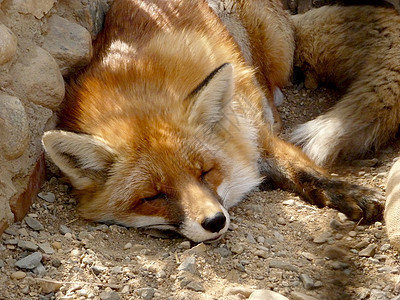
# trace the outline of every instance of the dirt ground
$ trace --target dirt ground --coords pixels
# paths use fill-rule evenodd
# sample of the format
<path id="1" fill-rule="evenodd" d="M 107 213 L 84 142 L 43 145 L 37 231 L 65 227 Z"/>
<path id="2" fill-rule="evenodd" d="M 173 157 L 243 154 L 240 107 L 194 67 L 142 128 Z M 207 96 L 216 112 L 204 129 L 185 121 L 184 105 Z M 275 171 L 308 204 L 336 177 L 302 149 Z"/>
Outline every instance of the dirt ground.
<path id="1" fill-rule="evenodd" d="M 230 300 L 245 299 L 253 289 L 270 289 L 292 299 L 400 299 L 399 267 L 400 255 L 389 246 L 384 221 L 369 225 L 359 225 L 350 221 L 333 209 L 320 209 L 303 202 L 295 194 L 279 190 L 254 192 L 238 206 L 230 210 L 232 225 L 224 238 L 213 244 L 194 244 L 176 235 L 130 229 L 114 225 L 97 224 L 85 221 L 77 215 L 75 199 L 70 195 L 70 187 L 53 168 L 42 190 L 55 195 L 55 200 L 37 198 L 28 215 L 42 224 L 43 228 L 32 229 L 25 221 L 13 225 L 2 237 L 0 248 L 0 299 L 225 299 Z M 312 118 L 324 111 L 334 102 L 337 96 L 324 88 L 311 93 L 296 86 L 285 90 L 286 102 L 280 109 L 284 126 L 283 137 L 287 136 L 294 126 Z M 330 168 L 332 174 L 357 184 L 374 187 L 384 193 L 386 177 L 399 152 L 400 146 L 398 142 L 358 164 Z M 42 252 L 42 265 L 32 270 L 18 268 L 15 262 L 33 252 Z M 29 241 L 42 248 L 28 247 L 21 241 Z M 47 250 L 43 244 L 51 246 Z"/>

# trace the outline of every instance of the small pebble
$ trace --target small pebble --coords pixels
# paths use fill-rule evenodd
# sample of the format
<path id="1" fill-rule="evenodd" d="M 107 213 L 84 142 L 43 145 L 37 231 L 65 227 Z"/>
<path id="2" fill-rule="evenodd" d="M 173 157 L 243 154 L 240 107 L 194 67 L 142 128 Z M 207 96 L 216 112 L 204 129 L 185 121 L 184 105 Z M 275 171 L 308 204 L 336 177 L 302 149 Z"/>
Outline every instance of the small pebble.
<path id="1" fill-rule="evenodd" d="M 52 260 L 52 266 L 53 266 L 57 268 L 61 266 L 61 264 L 62 264 L 60 259 L 56 258 Z"/>
<path id="2" fill-rule="evenodd" d="M 9 235 L 18 236 L 19 234 L 17 230 L 11 227 L 8 228 L 3 232 Z"/>
<path id="3" fill-rule="evenodd" d="M 56 197 L 55 196 L 53 193 L 49 192 L 40 192 L 38 195 L 38 197 L 46 201 L 47 202 L 51 203 L 55 202 Z"/>
<path id="4" fill-rule="evenodd" d="M 301 274 L 299 277 L 302 282 L 305 289 L 309 290 L 313 288 L 314 286 L 314 282 L 313 280 L 309 275 L 305 274 Z"/>
<path id="5" fill-rule="evenodd" d="M 186 271 L 193 274 L 197 274 L 198 273 L 196 264 L 196 260 L 195 257 L 191 256 L 189 256 L 178 266 L 178 270 L 181 271 Z"/>
<path id="6" fill-rule="evenodd" d="M 328 239 L 333 235 L 329 232 L 323 232 L 317 236 L 313 239 L 313 242 L 317 244 L 322 244 L 328 241 Z"/>
<path id="7" fill-rule="evenodd" d="M 38 245 L 40 250 L 49 255 L 55 253 L 54 249 L 51 247 L 49 243 L 39 243 Z"/>
<path id="8" fill-rule="evenodd" d="M 348 220 L 348 217 L 344 214 L 340 212 L 339 212 L 337 216 L 338 216 L 339 221 L 343 223 L 344 222 Z"/>
<path id="9" fill-rule="evenodd" d="M 368 245 L 365 249 L 364 249 L 359 252 L 358 255 L 362 257 L 369 257 L 374 256 L 376 248 L 377 248 L 377 245 L 373 244 Z"/>
<path id="10" fill-rule="evenodd" d="M 39 252 L 35 252 L 17 261 L 15 264 L 18 268 L 27 269 L 33 269 L 39 266 L 42 259 L 42 254 Z"/>
<path id="11" fill-rule="evenodd" d="M 295 205 L 295 200 L 293 199 L 290 199 L 286 200 L 282 202 L 284 204 L 282 205 L 293 206 Z"/>
<path id="12" fill-rule="evenodd" d="M 129 242 L 125 244 L 123 248 L 125 250 L 132 248 L 132 244 Z"/>
<path id="13" fill-rule="evenodd" d="M 31 217 L 27 216 L 24 219 L 27 225 L 32 229 L 38 231 L 40 231 L 44 229 L 43 225 L 37 220 Z"/>
<path id="14" fill-rule="evenodd" d="M 239 244 L 235 244 L 231 246 L 230 249 L 232 253 L 237 254 L 241 254 L 244 250 L 244 249 L 243 245 Z"/>
<path id="15" fill-rule="evenodd" d="M 283 217 L 278 217 L 277 222 L 279 225 L 286 225 L 287 223 Z"/>
<path id="16" fill-rule="evenodd" d="M 11 275 L 11 278 L 14 279 L 20 280 L 21 279 L 25 278 L 27 274 L 25 272 L 21 271 L 15 271 L 17 272 L 13 272 Z"/>
<path id="17" fill-rule="evenodd" d="M 24 250 L 32 251 L 36 251 L 39 247 L 35 243 L 28 241 L 19 240 L 18 243 L 18 247 Z"/>
<path id="18" fill-rule="evenodd" d="M 59 232 L 64 235 L 66 235 L 68 233 L 72 233 L 72 230 L 66 226 L 64 225 L 60 225 L 59 228 Z"/>
<path id="19" fill-rule="evenodd" d="M 178 248 L 183 249 L 190 249 L 191 246 L 190 241 L 185 241 L 181 243 L 178 245 Z"/>
<path id="20" fill-rule="evenodd" d="M 192 290 L 198 292 L 205 292 L 205 289 L 202 283 L 198 281 L 193 281 L 189 282 L 186 286 L 187 289 Z"/>

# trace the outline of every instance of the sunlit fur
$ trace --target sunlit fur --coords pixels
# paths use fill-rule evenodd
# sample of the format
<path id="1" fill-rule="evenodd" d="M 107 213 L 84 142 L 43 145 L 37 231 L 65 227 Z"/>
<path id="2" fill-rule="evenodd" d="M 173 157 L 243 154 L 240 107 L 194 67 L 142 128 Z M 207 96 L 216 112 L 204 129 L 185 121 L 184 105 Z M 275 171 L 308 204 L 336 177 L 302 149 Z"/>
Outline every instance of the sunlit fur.
<path id="1" fill-rule="evenodd" d="M 326 6 L 294 17 L 296 40 L 295 65 L 301 68 L 306 75 L 305 84 L 307 88 L 315 89 L 320 82 L 332 84 L 343 91 L 343 95 L 339 101 L 331 110 L 311 121 L 301 125 L 293 132 L 292 141 L 301 145 L 306 153 L 319 164 L 330 164 L 338 160 L 361 157 L 373 150 L 379 149 L 396 134 L 400 121 L 400 17 L 396 11 L 390 8 L 381 8 L 369 6 Z"/>

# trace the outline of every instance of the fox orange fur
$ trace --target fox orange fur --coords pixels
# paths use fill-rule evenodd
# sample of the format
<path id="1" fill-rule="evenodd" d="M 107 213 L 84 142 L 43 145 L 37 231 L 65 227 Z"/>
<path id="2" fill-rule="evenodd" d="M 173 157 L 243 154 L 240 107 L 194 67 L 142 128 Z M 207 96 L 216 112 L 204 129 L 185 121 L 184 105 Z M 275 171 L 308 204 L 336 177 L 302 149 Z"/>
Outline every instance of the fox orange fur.
<path id="1" fill-rule="evenodd" d="M 276 1 L 235 1 L 169 0 L 115 0 L 107 15 L 104 29 L 95 42 L 95 55 L 93 61 L 70 85 L 68 96 L 60 115 L 60 130 L 47 131 L 43 138 L 44 147 L 51 158 L 70 179 L 80 196 L 80 211 L 85 218 L 97 221 L 111 221 L 127 226 L 172 229 L 197 242 L 219 239 L 226 231 L 230 221 L 227 210 L 235 205 L 264 179 L 279 187 L 295 191 L 306 200 L 319 206 L 329 206 L 339 209 L 354 219 L 374 220 L 381 217 L 382 207 L 379 197 L 374 191 L 331 178 L 296 147 L 277 138 L 272 131 L 272 110 L 267 101 L 288 78 L 290 73 L 292 42 L 283 41 L 281 36 L 290 38 L 290 22 L 285 26 L 288 17 Z M 222 21 L 229 22 L 223 16 L 225 9 L 230 9 L 243 37 L 248 37 L 244 41 L 239 39 L 240 35 L 230 33 Z M 262 79 L 253 66 L 257 66 L 264 51 L 264 69 L 269 70 Z M 254 44 L 258 29 L 264 30 L 264 39 Z M 264 16 L 250 21 L 253 15 Z"/>
<path id="2" fill-rule="evenodd" d="M 330 111 L 298 127 L 293 133 L 292 141 L 302 146 L 305 152 L 320 165 L 328 164 L 340 160 L 347 160 L 365 156 L 372 150 L 378 150 L 397 134 L 400 122 L 400 16 L 395 9 L 369 6 L 326 6 L 293 17 L 296 39 L 295 65 L 301 68 L 305 74 L 305 84 L 307 88 L 315 89 L 319 83 L 332 84 L 343 91 L 342 97 Z"/>

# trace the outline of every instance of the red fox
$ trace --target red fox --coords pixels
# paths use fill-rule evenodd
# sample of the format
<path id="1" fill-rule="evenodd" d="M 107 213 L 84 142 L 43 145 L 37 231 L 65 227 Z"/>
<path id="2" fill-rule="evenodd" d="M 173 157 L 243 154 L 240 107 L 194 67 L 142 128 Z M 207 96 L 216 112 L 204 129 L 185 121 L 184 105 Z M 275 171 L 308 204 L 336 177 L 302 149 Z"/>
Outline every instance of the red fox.
<path id="1" fill-rule="evenodd" d="M 341 160 L 361 157 L 373 150 L 377 150 L 397 134 L 400 122 L 400 16 L 395 9 L 366 6 L 326 6 L 293 17 L 296 39 L 295 63 L 305 74 L 305 84 L 307 88 L 315 89 L 319 82 L 333 84 L 345 92 L 337 104 L 328 112 L 300 126 L 293 132 L 292 141 L 302 146 L 304 151 L 317 163 L 322 165 Z"/>
<path id="2" fill-rule="evenodd" d="M 296 192 L 307 201 L 320 206 L 330 206 L 343 212 L 353 219 L 371 221 L 381 218 L 383 206 L 380 197 L 375 191 L 331 178 L 296 147 L 276 137 L 272 131 L 271 109 L 267 100 L 288 79 L 290 72 L 292 43 L 279 40 L 290 36 L 291 23 L 277 1 L 220 1 L 217 7 L 202 0 L 115 0 L 107 15 L 104 28 L 95 41 L 95 57 L 86 69 L 71 82 L 66 100 L 60 115 L 60 129 L 46 132 L 43 137 L 43 144 L 50 157 L 68 177 L 79 194 L 82 217 L 97 221 L 115 222 L 127 226 L 174 230 L 195 242 L 217 240 L 227 231 L 230 221 L 227 210 L 238 203 L 265 179 L 276 186 Z M 242 31 L 246 43 L 238 42 L 238 36 L 230 33 L 215 12 L 222 15 L 228 6 L 235 15 L 232 20 L 243 26 Z M 268 76 L 261 80 L 252 66 L 257 65 L 263 51 Z M 252 48 L 257 35 L 265 37 Z M 278 49 L 260 42 L 276 43 Z M 250 50 L 245 58 L 244 44 Z M 279 22 L 273 27 L 269 22 Z"/>

